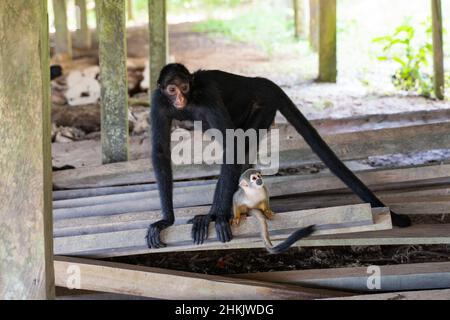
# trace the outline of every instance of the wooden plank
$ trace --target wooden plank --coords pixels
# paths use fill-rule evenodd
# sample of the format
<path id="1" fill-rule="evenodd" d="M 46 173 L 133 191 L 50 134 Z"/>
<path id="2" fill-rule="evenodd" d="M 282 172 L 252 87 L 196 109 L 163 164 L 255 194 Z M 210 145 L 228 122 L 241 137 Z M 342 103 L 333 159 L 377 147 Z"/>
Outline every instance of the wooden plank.
<path id="1" fill-rule="evenodd" d="M 343 291 L 374 293 L 393 291 L 426 290 L 433 289 L 443 289 L 450 288 L 450 262 L 407 264 L 378 266 L 381 277 L 380 289 L 368 289 L 367 282 L 369 277 L 373 275 L 373 271 L 367 267 L 357 267 L 325 269 L 266 272 L 232 275 L 230 277 L 269 282 L 297 285 Z"/>
<path id="2" fill-rule="evenodd" d="M 55 257 L 55 277 L 57 286 L 66 287 L 70 276 L 66 270 L 78 268 L 80 277 L 80 289 L 165 299 L 202 300 L 209 299 L 255 299 L 259 300 L 286 299 L 312 299 L 347 295 L 343 293 L 325 290 L 304 288 L 297 286 L 272 284 L 258 281 L 232 279 L 224 277 L 169 270 L 102 261 L 63 257 Z"/>
<path id="3" fill-rule="evenodd" d="M 156 211 L 151 211 L 128 213 L 114 215 L 100 216 L 95 216 L 80 218 L 72 218 L 60 220 L 56 220 L 54 223 L 54 237 L 63 237 L 87 234 L 111 232 L 127 230 L 139 229 L 148 227 L 150 223 L 157 221 L 161 218 L 161 214 L 160 209 Z M 208 206 L 198 207 L 180 208 L 174 209 L 176 218 L 175 225 L 185 224 L 187 220 L 198 214 L 208 214 L 210 207 Z"/>
<path id="4" fill-rule="evenodd" d="M 128 125 L 128 91 L 126 59 L 127 61 L 125 13 L 125 2 L 122 0 L 96 0 L 96 4 L 98 5 L 100 29 L 99 36 L 99 50 L 101 89 L 101 131 L 102 153 L 102 163 L 112 163 L 128 160 L 128 136 L 129 132 Z"/>
<path id="5" fill-rule="evenodd" d="M 153 211 L 132 212 L 110 215 L 92 216 L 77 218 L 56 219 L 54 223 L 54 237 L 79 235 L 89 233 L 95 233 L 144 228 L 160 216 L 160 210 Z M 394 211 L 401 214 L 416 215 L 435 215 L 450 214 L 450 189 L 446 188 L 442 189 L 433 188 L 428 190 L 403 192 L 403 190 L 390 190 L 377 192 L 377 196 L 388 206 Z M 278 213 L 319 208 L 350 205 L 355 204 L 361 204 L 362 202 L 356 195 L 347 193 L 332 194 L 298 195 L 287 198 L 271 198 L 271 209 Z M 175 208 L 176 223 L 179 224 L 185 223 L 189 218 L 197 214 L 205 214 L 209 212 L 210 206 L 195 206 L 195 207 Z"/>
<path id="6" fill-rule="evenodd" d="M 422 191 L 402 192 L 402 190 L 394 190 L 380 191 L 376 192 L 377 196 L 393 211 L 401 214 L 414 215 L 431 215 L 450 214 L 450 195 L 439 195 L 437 193 L 449 191 L 445 189 L 433 189 Z M 297 195 L 292 197 L 281 199 L 274 198 L 271 202 L 274 211 L 278 211 L 282 210 L 288 211 L 346 205 L 363 203 L 354 193 L 346 193 L 303 195 Z"/>
<path id="7" fill-rule="evenodd" d="M 136 212 L 160 209 L 159 194 L 157 190 L 75 199 L 54 201 L 54 215 L 55 219 L 118 214 L 130 212 Z M 389 189 L 419 184 L 423 185 L 430 184 L 449 184 L 450 165 L 442 165 L 440 166 L 430 166 L 406 168 L 402 169 L 373 170 L 357 172 L 357 176 L 369 186 L 375 186 L 374 190 L 385 189 Z M 290 176 L 266 178 L 266 184 L 272 198 L 282 196 L 314 192 L 347 189 L 339 179 L 330 174 L 319 174 L 310 176 Z M 206 205 L 211 204 L 215 187 L 214 183 L 194 186 L 175 188 L 173 192 L 174 208 Z"/>
<path id="8" fill-rule="evenodd" d="M 400 292 L 396 292 L 380 294 L 351 296 L 350 297 L 339 299 L 324 299 L 327 300 L 444 300 L 448 301 L 450 298 L 450 289 L 446 289 L 444 290 L 428 290 L 420 291 Z"/>
<path id="9" fill-rule="evenodd" d="M 0 240 L 0 299 L 50 299 L 54 297 L 51 200 L 50 103 L 48 18 L 47 1 L 3 0 L 0 4 L 0 91 L 0 190 L 1 195 L 0 218 L 1 223 Z"/>
<path id="10" fill-rule="evenodd" d="M 434 90 L 436 98 L 443 100 L 444 98 L 444 85 L 445 81 L 444 68 L 444 61 L 443 38 L 443 28 L 442 11 L 442 7 L 441 0 L 431 0 L 432 12 L 432 24 L 433 46 L 434 77 Z"/>
<path id="11" fill-rule="evenodd" d="M 193 251 L 216 250 L 241 249 L 264 248 L 264 246 L 259 235 L 254 237 L 247 237 L 235 238 L 232 243 L 223 244 L 223 243 L 203 245 L 202 246 L 192 245 L 180 248 L 178 245 L 174 247 L 168 247 L 158 250 L 157 252 Z M 114 248 L 115 249 L 109 248 L 97 251 L 84 252 L 83 255 L 87 257 L 100 258 L 105 258 L 110 257 L 143 254 L 151 253 L 147 247 L 140 247 Z M 390 216 L 387 212 L 383 212 L 374 214 L 374 224 L 370 226 L 352 227 L 350 232 L 365 232 L 377 230 L 386 230 L 392 228 Z M 287 237 L 291 233 L 282 233 L 285 231 L 281 231 L 280 234 L 272 235 L 271 238 L 275 246 Z M 341 232 L 346 233 L 348 230 L 342 229 L 329 230 L 334 233 Z M 296 246 L 302 246 L 301 241 L 293 245 Z"/>
<path id="12" fill-rule="evenodd" d="M 259 226 L 252 216 L 250 217 L 238 227 L 233 227 L 232 230 L 235 237 L 233 241 L 225 244 L 219 243 L 216 238 L 214 224 L 210 224 L 209 239 L 201 246 L 193 245 L 190 235 L 192 225 L 176 225 L 163 231 L 162 238 L 168 245 L 168 247 L 156 250 L 147 248 L 145 240 L 147 228 L 77 236 L 54 238 L 55 252 L 59 254 L 70 255 L 102 256 L 111 254 L 115 255 L 121 250 L 140 250 L 144 252 L 156 252 L 189 250 L 224 249 L 234 249 L 244 247 L 263 247 L 259 233 Z M 375 215 L 375 223 L 371 224 L 370 208 L 366 205 L 297 211 L 277 214 L 270 224 L 271 237 L 277 242 L 286 238 L 293 230 L 313 224 L 317 225 L 316 235 L 334 234 L 350 232 L 359 232 L 392 228 L 388 211 L 383 211 Z"/>
<path id="13" fill-rule="evenodd" d="M 156 190 L 158 185 L 155 182 L 151 184 L 144 184 L 120 186 L 93 188 L 80 189 L 58 190 L 53 193 L 53 200 L 66 200 L 80 198 L 93 197 L 107 195 L 129 193 L 149 191 Z M 174 187 L 186 187 L 200 185 L 212 184 L 216 183 L 216 180 L 190 180 L 186 181 L 174 181 Z"/>
<path id="14" fill-rule="evenodd" d="M 388 214 L 375 219 L 376 226 L 380 227 L 381 231 L 371 231 L 365 230 L 360 233 L 356 233 L 330 236 L 316 236 L 301 240 L 295 244 L 295 246 L 304 247 L 343 246 L 360 246 L 383 245 L 413 245 L 450 244 L 450 225 L 446 224 L 421 225 L 417 225 L 404 229 L 396 229 L 384 231 L 390 227 L 385 223 L 389 218 Z M 237 239 L 231 244 L 220 244 L 216 246 L 194 246 L 187 248 L 182 248 L 181 251 L 216 250 L 236 249 L 263 248 L 264 245 L 256 239 L 255 242 L 250 242 L 248 238 L 238 244 Z M 87 252 L 86 256 L 97 258 L 142 254 L 150 253 L 148 249 L 140 247 L 128 247 L 128 248 L 104 250 L 97 252 Z M 177 251 L 177 247 L 158 249 L 158 252 L 171 251 Z M 128 239 L 136 232 L 132 232 L 118 235 Z M 145 236 L 145 230 L 140 233 L 141 238 Z M 273 242 L 278 244 L 278 241 Z"/>
<path id="15" fill-rule="evenodd" d="M 319 72 L 318 81 L 323 82 L 336 82 L 337 76 L 337 40 L 336 35 L 337 31 L 336 16 L 336 0 L 319 0 Z"/>
<path id="16" fill-rule="evenodd" d="M 63 62 L 72 59 L 72 47 L 71 38 L 67 23 L 67 13 L 66 0 L 53 0 L 54 21 L 55 29 L 55 36 L 56 40 L 55 47 L 55 55 L 54 57 L 56 61 Z"/>
<path id="17" fill-rule="evenodd" d="M 450 148 L 450 135 L 446 134 L 450 131 L 450 122 L 405 127 L 336 134 L 325 136 L 325 140 L 342 160 L 362 159 L 371 156 L 385 154 L 412 152 L 436 149 Z M 54 183 L 56 187 L 61 189 L 74 188 L 97 187 L 155 182 L 149 159 L 142 159 L 135 161 L 110 165 L 81 168 L 56 172 L 54 176 Z M 294 139 L 287 137 L 282 140 L 283 149 L 280 153 L 280 168 L 286 168 L 320 162 L 316 156 L 298 135 Z M 210 177 L 219 174 L 219 165 L 178 165 L 174 167 L 175 180 Z"/>
<path id="18" fill-rule="evenodd" d="M 149 42 L 150 51 L 149 49 L 150 73 L 150 92 L 156 89 L 157 81 L 160 71 L 167 64 L 168 50 L 168 30 L 166 18 L 166 0 L 148 0 L 149 16 L 149 33 L 150 37 Z"/>
<path id="19" fill-rule="evenodd" d="M 75 4 L 77 8 L 77 15 L 78 13 L 77 19 L 79 24 L 76 33 L 75 32 L 76 42 L 75 40 L 76 45 L 82 49 L 89 50 L 92 46 L 92 42 L 90 30 L 88 25 L 86 0 L 75 0 Z"/>
<path id="20" fill-rule="evenodd" d="M 55 221 L 54 237 L 81 235 L 86 234 L 110 232 L 136 229 L 147 228 L 149 224 L 160 219 L 162 213 L 158 210 L 156 211 L 150 211 L 127 213 L 112 215 L 92 216 L 77 218 L 60 219 Z M 201 214 L 206 214 L 209 212 L 210 206 L 196 206 L 198 207 L 176 208 L 175 211 L 176 218 L 175 225 L 185 224 L 191 217 Z M 300 210 L 277 210 L 276 213 L 282 213 Z M 276 200 L 271 202 L 276 202 Z"/>

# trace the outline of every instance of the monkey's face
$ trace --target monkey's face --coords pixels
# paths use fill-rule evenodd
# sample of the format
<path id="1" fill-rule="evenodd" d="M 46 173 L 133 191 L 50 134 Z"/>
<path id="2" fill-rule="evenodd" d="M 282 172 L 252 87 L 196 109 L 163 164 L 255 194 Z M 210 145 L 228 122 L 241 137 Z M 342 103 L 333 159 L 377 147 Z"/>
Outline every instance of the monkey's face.
<path id="1" fill-rule="evenodd" d="M 164 92 L 171 102 L 173 106 L 179 110 L 181 110 L 185 108 L 188 102 L 188 97 L 190 89 L 189 82 L 177 79 L 175 79 L 164 88 Z"/>
<path id="2" fill-rule="evenodd" d="M 264 183 L 260 172 L 255 172 L 251 174 L 250 174 L 248 178 L 246 179 L 242 179 L 240 183 L 240 185 L 244 190 L 248 188 L 258 189 L 263 187 L 264 185 Z"/>

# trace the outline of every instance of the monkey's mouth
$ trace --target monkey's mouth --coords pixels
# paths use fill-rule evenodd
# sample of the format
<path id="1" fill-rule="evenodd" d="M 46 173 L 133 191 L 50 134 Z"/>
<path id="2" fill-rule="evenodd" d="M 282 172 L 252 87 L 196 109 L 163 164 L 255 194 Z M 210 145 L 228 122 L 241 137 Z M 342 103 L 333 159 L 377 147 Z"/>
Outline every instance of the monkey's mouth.
<path id="1" fill-rule="evenodd" d="M 180 103 L 174 103 L 175 108 L 179 110 L 181 110 L 185 108 L 187 104 L 182 102 Z"/>

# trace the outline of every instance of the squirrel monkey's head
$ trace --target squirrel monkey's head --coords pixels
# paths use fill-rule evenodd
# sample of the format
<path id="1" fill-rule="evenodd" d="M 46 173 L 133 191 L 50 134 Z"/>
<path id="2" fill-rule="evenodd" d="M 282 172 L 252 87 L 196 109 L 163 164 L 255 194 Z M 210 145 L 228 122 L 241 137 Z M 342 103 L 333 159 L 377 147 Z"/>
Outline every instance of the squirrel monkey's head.
<path id="1" fill-rule="evenodd" d="M 241 176 L 239 181 L 239 185 L 242 189 L 246 190 L 252 188 L 259 189 L 257 188 L 261 188 L 265 185 L 264 184 L 261 173 L 259 170 L 253 169 L 247 169 Z"/>

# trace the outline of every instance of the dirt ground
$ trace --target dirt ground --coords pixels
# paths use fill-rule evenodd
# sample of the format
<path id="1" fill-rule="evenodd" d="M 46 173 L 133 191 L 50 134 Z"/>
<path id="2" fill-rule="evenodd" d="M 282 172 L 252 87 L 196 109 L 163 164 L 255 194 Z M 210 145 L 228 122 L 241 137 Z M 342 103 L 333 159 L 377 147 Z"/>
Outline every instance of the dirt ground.
<path id="1" fill-rule="evenodd" d="M 254 45 L 243 43 L 234 43 L 226 39 L 209 37 L 208 35 L 192 32 L 190 24 L 170 25 L 170 60 L 186 64 L 191 70 L 202 69 L 218 69 L 250 76 L 269 77 L 283 88 L 309 119 L 340 118 L 365 114 L 387 114 L 407 111 L 445 109 L 450 107 L 450 103 L 429 100 L 413 95 L 389 92 L 376 84 L 372 86 L 364 85 L 357 76 L 351 78 L 345 72 L 341 72 L 338 84 L 320 84 L 313 81 L 317 67 L 317 59 L 305 58 L 288 53 L 270 56 Z M 390 264 L 441 261 L 448 261 L 450 256 L 450 246 L 398 246 L 386 247 L 375 246 L 371 247 L 315 248 L 294 248 L 283 254 L 274 256 L 268 254 L 263 250 L 237 250 L 155 254 L 131 257 L 116 258 L 111 260 L 171 269 L 213 274 L 240 273 L 262 271 L 324 268 L 378 264 Z M 62 169 L 67 165 L 76 167 L 101 163 L 98 127 L 93 126 L 83 131 L 69 134 L 69 140 L 79 142 L 53 142 L 53 166 Z M 147 29 L 139 27 L 128 30 L 128 55 L 138 66 L 141 74 L 148 52 Z M 53 113 L 65 114 L 79 110 L 80 120 L 73 119 L 65 123 L 61 122 L 56 124 L 68 127 L 81 127 L 74 122 L 98 117 L 98 113 L 93 112 L 96 105 L 81 107 L 69 107 L 61 99 L 61 93 L 53 89 L 54 97 Z M 149 143 L 145 129 L 134 132 L 131 142 L 136 151 L 134 158 L 149 157 L 145 144 Z M 442 161 L 450 159 L 450 152 L 444 151 L 418 156 L 427 161 Z M 399 155 L 395 160 L 382 158 L 373 160 L 368 164 L 377 166 L 390 165 L 394 162 L 408 161 L 408 157 Z M 148 112 L 148 107 L 132 107 L 136 117 L 140 119 L 138 126 L 143 124 Z M 95 64 L 97 59 L 93 55 L 75 61 L 72 67 Z M 131 96 L 142 99 L 148 99 L 148 95 L 140 90 L 134 90 Z M 62 128 L 55 128 L 59 133 Z"/>

